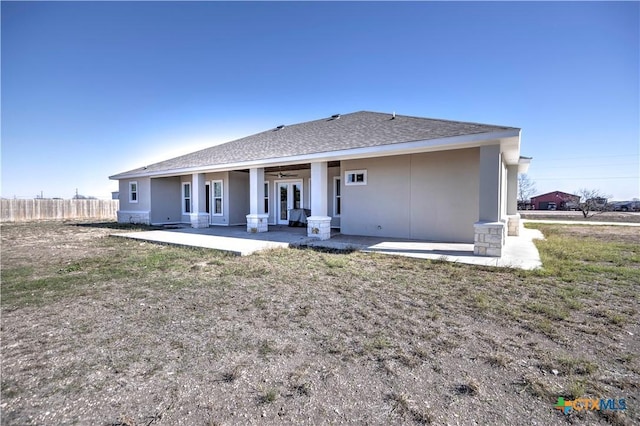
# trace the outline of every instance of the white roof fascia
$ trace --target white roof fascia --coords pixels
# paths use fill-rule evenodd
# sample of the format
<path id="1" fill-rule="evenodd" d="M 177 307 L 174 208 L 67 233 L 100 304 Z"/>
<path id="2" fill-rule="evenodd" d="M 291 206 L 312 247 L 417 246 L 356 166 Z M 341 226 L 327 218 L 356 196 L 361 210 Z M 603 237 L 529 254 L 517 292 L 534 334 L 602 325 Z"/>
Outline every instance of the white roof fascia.
<path id="1" fill-rule="evenodd" d="M 505 138 L 501 140 L 500 146 L 500 150 L 503 155 L 503 158 L 506 165 L 517 165 L 519 161 L 520 157 L 520 134 L 519 130 L 518 133 L 515 137 Z"/>
<path id="2" fill-rule="evenodd" d="M 518 173 L 527 173 L 531 162 L 532 158 L 528 157 L 520 157 L 518 164 Z"/>
<path id="3" fill-rule="evenodd" d="M 142 172 L 127 174 L 122 174 L 118 177 L 111 176 L 108 178 L 116 180 L 143 177 L 164 177 L 196 173 L 228 171 L 256 167 L 283 166 L 287 165 L 313 162 L 357 159 L 424 152 L 477 147 L 483 145 L 499 144 L 501 140 L 517 137 L 519 141 L 520 129 L 510 129 L 501 131 L 457 136 L 453 137 L 397 143 L 374 146 L 316 153 L 285 157 L 280 157 L 215 165 L 210 165 L 149 172 Z"/>

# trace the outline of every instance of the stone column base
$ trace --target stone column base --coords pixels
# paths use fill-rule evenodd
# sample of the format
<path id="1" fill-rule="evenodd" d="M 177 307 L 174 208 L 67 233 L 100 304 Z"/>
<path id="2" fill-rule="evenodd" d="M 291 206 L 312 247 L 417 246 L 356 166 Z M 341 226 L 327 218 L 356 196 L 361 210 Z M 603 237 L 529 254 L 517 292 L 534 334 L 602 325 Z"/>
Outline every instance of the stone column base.
<path id="1" fill-rule="evenodd" d="M 476 222 L 474 225 L 474 255 L 497 257 L 501 257 L 502 253 L 502 249 L 504 242 L 504 223 L 500 222 Z"/>
<path id="2" fill-rule="evenodd" d="M 331 217 L 325 216 L 311 216 L 307 218 L 307 233 L 308 237 L 315 238 L 322 240 L 326 240 L 330 239 L 331 235 Z"/>
<path id="3" fill-rule="evenodd" d="M 208 213 L 191 213 L 190 216 L 190 220 L 192 228 L 208 228 L 210 220 L 209 215 Z"/>
<path id="4" fill-rule="evenodd" d="M 247 226 L 247 232 L 251 233 L 255 233 L 268 232 L 268 214 L 246 214 Z"/>
<path id="5" fill-rule="evenodd" d="M 516 215 L 509 215 L 507 218 L 507 235 L 510 236 L 519 236 L 520 224 L 520 220 L 521 216 L 518 214 L 514 214 Z"/>

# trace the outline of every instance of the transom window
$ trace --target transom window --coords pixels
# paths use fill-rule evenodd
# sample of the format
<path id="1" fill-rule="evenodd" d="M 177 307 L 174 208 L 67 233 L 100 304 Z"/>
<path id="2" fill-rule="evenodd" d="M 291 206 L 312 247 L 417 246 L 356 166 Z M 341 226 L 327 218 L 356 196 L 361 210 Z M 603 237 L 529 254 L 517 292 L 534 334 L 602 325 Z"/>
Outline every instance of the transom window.
<path id="1" fill-rule="evenodd" d="M 345 171 L 345 185 L 367 185 L 367 170 L 353 170 L 351 171 Z"/>

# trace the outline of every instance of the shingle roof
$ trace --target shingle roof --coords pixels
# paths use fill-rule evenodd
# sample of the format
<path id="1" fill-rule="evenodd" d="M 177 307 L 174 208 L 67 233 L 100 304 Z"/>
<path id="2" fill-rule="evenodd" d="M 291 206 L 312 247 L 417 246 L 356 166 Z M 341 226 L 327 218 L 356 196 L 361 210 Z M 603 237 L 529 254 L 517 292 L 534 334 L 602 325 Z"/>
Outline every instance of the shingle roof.
<path id="1" fill-rule="evenodd" d="M 236 140 L 116 175 L 110 177 L 116 179 L 126 175 L 169 171 L 179 169 L 207 166 L 217 166 L 234 163 L 313 154 L 349 149 L 371 147 L 408 142 L 477 134 L 516 129 L 510 127 L 397 115 L 392 119 L 392 114 L 363 111 L 342 115 L 338 118 L 328 118 L 272 129 Z"/>

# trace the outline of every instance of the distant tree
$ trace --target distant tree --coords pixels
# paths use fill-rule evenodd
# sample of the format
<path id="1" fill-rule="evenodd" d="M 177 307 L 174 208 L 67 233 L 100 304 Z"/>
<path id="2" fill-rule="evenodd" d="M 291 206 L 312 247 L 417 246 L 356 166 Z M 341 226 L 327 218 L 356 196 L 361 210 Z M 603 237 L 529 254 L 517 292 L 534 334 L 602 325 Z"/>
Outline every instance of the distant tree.
<path id="1" fill-rule="evenodd" d="M 580 209 L 585 219 L 596 214 L 599 214 L 607 210 L 607 203 L 609 196 L 603 194 L 600 190 L 583 188 L 575 193 L 580 196 Z"/>
<path id="2" fill-rule="evenodd" d="M 518 194 L 518 201 L 521 203 L 525 203 L 529 202 L 531 197 L 536 193 L 536 189 L 535 182 L 529 178 L 527 174 L 518 174 L 518 186 L 517 190 Z"/>

